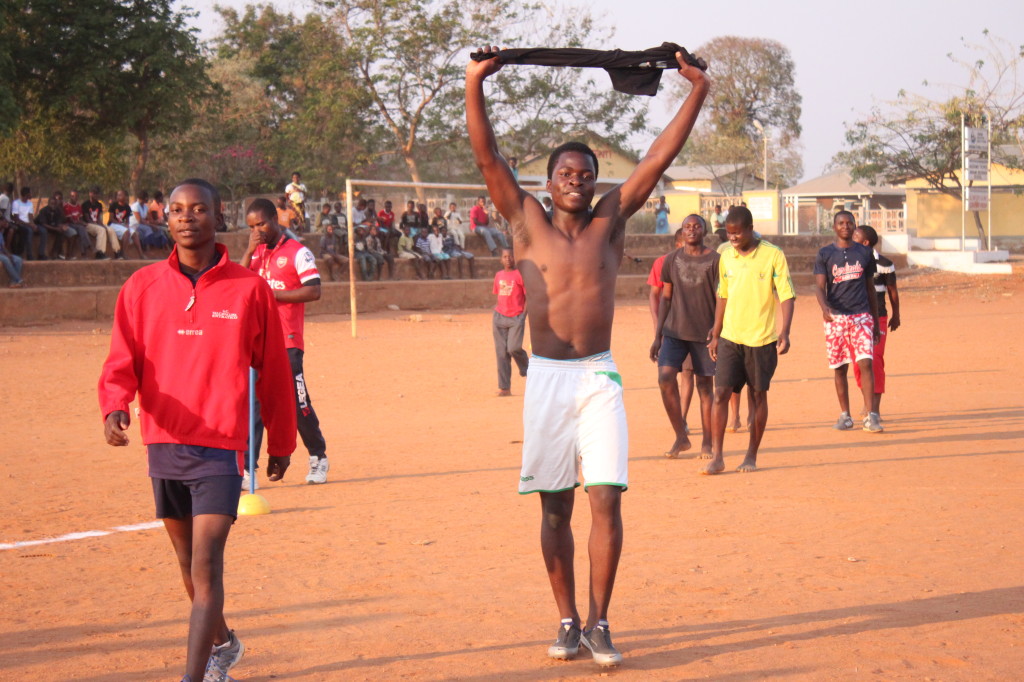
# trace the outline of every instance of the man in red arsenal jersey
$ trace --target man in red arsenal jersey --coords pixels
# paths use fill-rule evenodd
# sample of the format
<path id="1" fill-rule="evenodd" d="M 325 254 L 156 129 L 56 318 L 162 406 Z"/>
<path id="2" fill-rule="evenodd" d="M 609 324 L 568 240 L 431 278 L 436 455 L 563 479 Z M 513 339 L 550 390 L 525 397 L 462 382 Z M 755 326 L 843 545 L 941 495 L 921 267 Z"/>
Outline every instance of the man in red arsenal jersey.
<path id="1" fill-rule="evenodd" d="M 249 207 L 245 220 L 251 229 L 248 247 L 240 262 L 265 279 L 269 284 L 277 301 L 285 337 L 285 342 L 294 378 L 298 432 L 309 454 L 309 470 L 305 482 L 312 484 L 326 483 L 329 464 L 326 454 L 326 444 L 304 380 L 303 362 L 304 348 L 303 336 L 305 303 L 318 300 L 321 295 L 321 281 L 313 253 L 299 242 L 289 237 L 277 221 L 277 208 L 268 199 L 256 199 Z M 262 440 L 262 425 L 257 422 L 255 450 L 258 456 Z"/>
<path id="2" fill-rule="evenodd" d="M 169 228 L 176 244 L 167 260 L 140 269 L 129 278 L 118 296 L 108 358 L 104 364 L 98 388 L 106 442 L 116 447 L 129 444 L 130 404 L 136 397 L 158 518 L 162 519 L 174 547 L 187 593 L 192 602 L 184 680 L 228 680 L 227 671 L 241 659 L 245 647 L 225 623 L 223 574 L 225 542 L 237 513 L 248 422 L 248 385 L 250 365 L 261 373 L 257 388 L 268 429 L 269 473 L 277 480 L 284 475 L 295 447 L 295 418 L 288 390 L 291 379 L 275 303 L 266 282 L 228 259 L 225 247 L 216 243 L 215 232 L 223 222 L 217 190 L 204 180 L 192 179 L 181 184 L 171 193 Z"/>

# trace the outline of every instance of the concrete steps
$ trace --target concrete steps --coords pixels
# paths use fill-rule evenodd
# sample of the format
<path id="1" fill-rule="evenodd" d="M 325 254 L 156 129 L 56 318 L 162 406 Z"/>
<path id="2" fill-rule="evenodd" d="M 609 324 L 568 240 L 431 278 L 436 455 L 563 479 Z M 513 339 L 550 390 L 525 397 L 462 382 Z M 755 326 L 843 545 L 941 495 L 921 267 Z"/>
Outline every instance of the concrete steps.
<path id="1" fill-rule="evenodd" d="M 124 281 L 138 269 L 157 261 L 151 260 L 28 261 L 23 275 L 30 286 L 22 290 L 0 289 L 0 324 L 25 325 L 64 320 L 110 320 L 118 293 Z M 396 305 L 405 310 L 476 308 L 493 306 L 491 287 L 494 274 L 501 268 L 500 259 L 490 256 L 481 238 L 471 234 L 467 239 L 467 249 L 479 254 L 475 259 L 476 279 L 416 280 L 413 265 L 407 261 L 395 261 L 397 281 L 356 282 L 359 311 L 378 311 Z M 627 255 L 619 269 L 617 296 L 621 299 L 644 299 L 648 293 L 646 280 L 654 260 L 672 248 L 672 237 L 668 235 L 627 235 L 625 246 Z M 769 240 L 785 249 L 795 284 L 798 288 L 813 285 L 812 266 L 817 248 L 831 240 L 823 236 L 774 236 Z M 328 282 L 326 269 L 321 261 L 319 265 L 324 278 L 323 299 L 307 306 L 307 314 L 347 314 L 349 310 L 349 287 L 346 273 L 344 282 Z M 248 237 L 247 230 L 218 234 L 218 240 L 227 245 L 229 256 L 236 258 L 244 251 Z M 907 267 L 904 256 L 892 258 L 900 269 Z M 7 284 L 6 274 L 0 270 L 0 286 Z M 304 237 L 311 243 L 320 239 L 316 234 Z M 710 237 L 708 246 L 717 246 L 717 238 Z M 464 274 L 468 277 L 468 268 L 464 265 Z"/>
<path id="2" fill-rule="evenodd" d="M 120 286 L 81 286 L 77 287 L 33 287 L 17 290 L 0 290 L 0 324 L 18 326 L 43 324 L 67 320 L 108 321 L 112 318 Z M 494 303 L 491 278 L 471 280 L 415 280 L 372 282 L 357 282 L 356 288 L 358 311 L 363 312 L 384 311 L 395 305 L 401 310 L 462 309 L 491 307 Z M 350 313 L 349 283 L 330 282 L 323 284 L 321 301 L 306 305 L 306 316 Z M 619 275 L 616 286 L 617 300 L 641 301 L 648 297 L 647 274 Z M 793 275 L 794 287 L 805 292 L 813 285 L 813 277 L 806 272 Z"/>

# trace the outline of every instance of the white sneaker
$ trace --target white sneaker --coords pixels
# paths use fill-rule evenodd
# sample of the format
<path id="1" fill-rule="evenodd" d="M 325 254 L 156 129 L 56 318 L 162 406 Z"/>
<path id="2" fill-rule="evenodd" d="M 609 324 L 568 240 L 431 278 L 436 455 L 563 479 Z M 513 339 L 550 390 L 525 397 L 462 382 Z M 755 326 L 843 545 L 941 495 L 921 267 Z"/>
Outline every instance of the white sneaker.
<path id="1" fill-rule="evenodd" d="M 233 680 L 227 672 L 238 663 L 244 655 L 245 645 L 238 639 L 233 630 L 230 630 L 229 640 L 220 646 L 213 646 L 204 677 L 204 682 L 225 682 Z"/>
<path id="2" fill-rule="evenodd" d="M 327 457 L 319 458 L 315 456 L 310 456 L 309 461 L 309 471 L 305 479 L 308 484 L 322 484 L 327 482 L 327 474 L 330 467 Z"/>
<path id="3" fill-rule="evenodd" d="M 245 492 L 250 492 L 250 471 L 244 471 L 241 486 L 241 490 Z M 259 489 L 260 487 L 257 478 L 254 481 L 254 489 Z"/>

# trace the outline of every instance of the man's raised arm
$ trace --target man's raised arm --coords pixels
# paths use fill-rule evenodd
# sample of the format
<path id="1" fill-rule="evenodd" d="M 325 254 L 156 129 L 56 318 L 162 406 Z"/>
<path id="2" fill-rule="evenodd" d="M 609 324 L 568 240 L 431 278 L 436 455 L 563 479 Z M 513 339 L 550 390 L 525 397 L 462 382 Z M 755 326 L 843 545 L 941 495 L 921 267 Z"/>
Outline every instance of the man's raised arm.
<path id="1" fill-rule="evenodd" d="M 502 215 L 514 225 L 519 224 L 525 196 L 506 161 L 498 152 L 495 135 L 487 114 L 483 88 L 484 80 L 503 66 L 494 58 L 481 61 L 470 61 L 466 70 L 466 106 L 467 128 L 476 164 L 483 174 L 491 199 Z M 483 48 L 482 52 L 498 52 L 498 47 Z"/>
<path id="2" fill-rule="evenodd" d="M 710 86 L 710 80 L 702 70 L 685 62 L 681 53 L 676 53 L 676 58 L 680 66 L 679 73 L 692 84 L 692 89 L 680 109 L 663 131 L 656 139 L 645 156 L 627 180 L 619 187 L 620 201 L 620 212 L 623 218 L 630 216 L 643 206 L 661 179 L 665 171 L 678 156 L 694 125 Z"/>

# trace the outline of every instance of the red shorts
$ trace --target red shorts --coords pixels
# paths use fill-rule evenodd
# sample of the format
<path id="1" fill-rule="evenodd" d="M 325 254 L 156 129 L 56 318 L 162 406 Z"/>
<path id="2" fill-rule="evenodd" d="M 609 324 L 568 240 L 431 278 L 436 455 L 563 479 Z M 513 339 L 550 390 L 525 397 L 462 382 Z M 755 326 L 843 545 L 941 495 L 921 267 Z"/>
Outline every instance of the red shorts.
<path id="1" fill-rule="evenodd" d="M 873 345 L 873 369 L 874 385 L 873 392 L 879 394 L 885 393 L 885 376 L 884 353 L 888 329 L 887 322 L 887 317 L 880 317 L 879 322 L 880 334 L 879 341 Z M 858 365 L 854 364 L 854 375 L 859 388 L 861 385 L 861 373 Z"/>
<path id="2" fill-rule="evenodd" d="M 833 321 L 824 323 L 828 361 L 830 368 L 835 369 L 860 359 L 871 359 L 873 355 L 873 320 L 870 312 L 850 315 L 833 314 Z"/>

